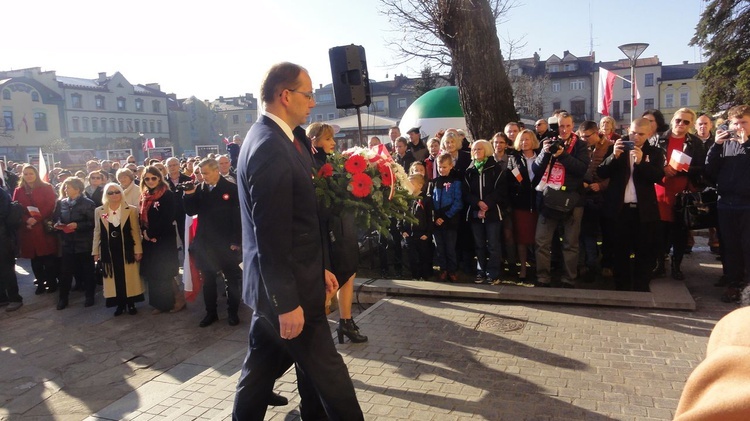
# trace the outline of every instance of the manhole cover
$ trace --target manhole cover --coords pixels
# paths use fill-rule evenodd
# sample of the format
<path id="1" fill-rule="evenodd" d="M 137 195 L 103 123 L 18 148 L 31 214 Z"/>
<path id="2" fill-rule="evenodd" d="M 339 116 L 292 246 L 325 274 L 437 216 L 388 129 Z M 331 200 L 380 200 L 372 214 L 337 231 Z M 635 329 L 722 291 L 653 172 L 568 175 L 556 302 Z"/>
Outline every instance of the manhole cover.
<path id="1" fill-rule="evenodd" d="M 520 332 L 525 326 L 528 321 L 524 319 L 488 316 L 482 316 L 476 327 L 476 330 L 494 333 L 499 333 Z"/>

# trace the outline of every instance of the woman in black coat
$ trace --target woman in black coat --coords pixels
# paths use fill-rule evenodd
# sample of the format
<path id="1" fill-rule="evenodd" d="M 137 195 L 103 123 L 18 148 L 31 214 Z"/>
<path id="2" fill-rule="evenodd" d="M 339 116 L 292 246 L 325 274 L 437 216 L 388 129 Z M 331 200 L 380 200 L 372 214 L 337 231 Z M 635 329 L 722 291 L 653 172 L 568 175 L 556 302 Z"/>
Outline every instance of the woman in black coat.
<path id="1" fill-rule="evenodd" d="M 361 335 L 357 326 L 354 322 L 351 313 L 353 297 L 353 286 L 358 264 L 359 247 L 357 240 L 357 230 L 354 220 L 353 213 L 344 212 L 340 215 L 334 214 L 323 206 L 319 206 L 319 212 L 321 231 L 324 243 L 324 254 L 327 265 L 335 276 L 339 284 L 337 295 L 339 306 L 340 319 L 337 329 L 339 343 L 343 343 L 343 337 L 347 336 L 353 343 L 367 342 L 367 336 Z M 334 129 L 330 125 L 323 123 L 313 123 L 308 127 L 306 132 L 314 147 L 314 154 L 316 170 L 323 166 L 327 161 L 327 156 L 335 151 Z"/>
<path id="2" fill-rule="evenodd" d="M 176 239 L 175 214 L 177 203 L 174 194 L 169 188 L 161 171 L 156 166 L 149 166 L 144 169 L 141 185 L 140 223 L 143 240 L 143 257 L 141 263 L 141 273 L 148 285 L 149 304 L 155 309 L 152 313 L 168 312 L 175 307 L 175 298 L 172 285 L 179 269 L 178 254 Z"/>
<path id="3" fill-rule="evenodd" d="M 94 261 L 92 255 L 92 244 L 93 236 L 95 203 L 84 195 L 84 182 L 78 177 L 68 177 L 62 184 L 60 195 L 53 217 L 54 226 L 60 234 L 62 246 L 62 254 L 60 274 L 59 297 L 57 309 L 61 310 L 67 307 L 73 276 L 76 280 L 75 290 L 83 290 L 85 294 L 85 308 L 94 305 L 95 282 L 94 273 Z"/>

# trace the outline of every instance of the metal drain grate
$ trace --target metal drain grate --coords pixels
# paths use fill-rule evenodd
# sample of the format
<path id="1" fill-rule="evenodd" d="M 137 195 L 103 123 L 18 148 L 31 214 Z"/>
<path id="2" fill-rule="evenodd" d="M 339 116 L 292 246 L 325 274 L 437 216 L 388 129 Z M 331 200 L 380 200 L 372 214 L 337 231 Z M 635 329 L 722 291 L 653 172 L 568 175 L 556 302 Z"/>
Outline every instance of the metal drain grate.
<path id="1" fill-rule="evenodd" d="M 526 327 L 527 319 L 510 318 L 490 316 L 482 315 L 474 330 L 493 333 L 503 333 L 520 332 Z"/>

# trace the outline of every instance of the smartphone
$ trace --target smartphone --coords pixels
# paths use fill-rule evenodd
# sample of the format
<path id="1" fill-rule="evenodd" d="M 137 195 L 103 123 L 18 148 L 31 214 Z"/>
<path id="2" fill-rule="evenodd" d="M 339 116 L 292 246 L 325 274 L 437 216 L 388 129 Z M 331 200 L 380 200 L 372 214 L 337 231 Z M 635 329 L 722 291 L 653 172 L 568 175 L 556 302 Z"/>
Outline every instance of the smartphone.
<path id="1" fill-rule="evenodd" d="M 635 146 L 635 142 L 633 141 L 622 141 L 623 149 L 626 152 L 633 150 Z"/>

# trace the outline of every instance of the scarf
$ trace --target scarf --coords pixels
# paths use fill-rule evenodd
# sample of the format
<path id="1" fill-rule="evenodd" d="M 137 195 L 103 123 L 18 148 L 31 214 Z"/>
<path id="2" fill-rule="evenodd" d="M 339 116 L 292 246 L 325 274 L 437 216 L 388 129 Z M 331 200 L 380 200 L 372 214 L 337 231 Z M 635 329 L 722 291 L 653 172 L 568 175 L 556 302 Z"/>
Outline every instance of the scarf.
<path id="1" fill-rule="evenodd" d="M 109 241 L 110 241 L 110 232 L 104 227 L 110 223 L 105 220 L 100 225 L 101 252 L 100 256 L 104 272 L 106 277 L 110 278 L 114 278 L 114 271 Z M 121 224 L 120 227 L 112 227 L 112 230 L 119 230 L 122 235 L 121 239 L 123 246 L 124 260 L 126 264 L 131 264 L 135 263 L 135 255 L 134 251 L 135 241 L 132 234 L 130 223 L 130 218 L 127 218 L 124 224 Z M 113 240 L 118 242 L 118 237 Z"/>
<path id="2" fill-rule="evenodd" d="M 152 207 L 153 203 L 160 199 L 167 189 L 167 185 L 162 185 L 152 190 L 148 188 L 144 193 L 141 202 L 139 216 L 140 216 L 141 226 L 148 229 L 148 210 Z"/>
<path id="3" fill-rule="evenodd" d="M 484 166 L 486 163 L 488 159 L 489 158 L 485 158 L 481 161 L 474 160 L 474 167 L 478 170 L 479 174 L 481 174 Z"/>

